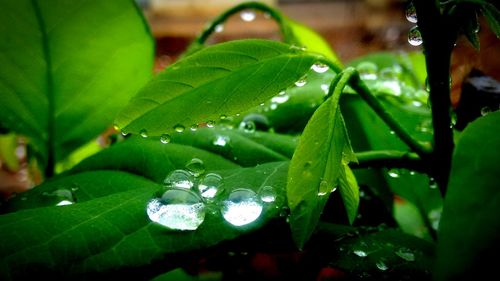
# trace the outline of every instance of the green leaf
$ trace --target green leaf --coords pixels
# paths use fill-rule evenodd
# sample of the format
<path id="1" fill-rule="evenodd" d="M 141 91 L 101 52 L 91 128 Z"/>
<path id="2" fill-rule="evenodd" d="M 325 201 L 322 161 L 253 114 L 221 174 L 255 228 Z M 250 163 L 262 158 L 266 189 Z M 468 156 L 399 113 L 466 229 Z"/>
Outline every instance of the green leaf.
<path id="1" fill-rule="evenodd" d="M 500 112 L 494 112 L 471 123 L 462 133 L 453 156 L 451 173 L 438 234 L 438 242 L 437 259 L 435 275 L 436 280 L 454 280 L 458 278 L 470 279 L 476 277 L 478 273 L 482 276 L 491 276 L 496 273 L 497 269 L 491 262 L 496 261 L 500 250 L 500 222 L 497 217 L 500 212 L 500 191 L 498 183 L 500 151 Z"/>
<path id="2" fill-rule="evenodd" d="M 140 12 L 132 1 L 65 1 L 12 0 L 0 2 L 0 10 L 4 11 L 5 16 L 0 17 L 0 65 L 0 102 L 2 106 L 0 117 L 3 125 L 16 132 L 31 138 L 31 143 L 42 157 L 42 164 L 46 164 L 48 158 L 62 159 L 77 147 L 87 142 L 111 125 L 114 116 L 125 104 L 128 100 L 151 76 L 154 49 L 151 35 Z"/>
<path id="3" fill-rule="evenodd" d="M 17 140 L 17 136 L 11 132 L 7 134 L 0 134 L 0 162 L 6 166 L 8 170 L 15 172 L 19 171 L 20 165 L 19 160 L 16 154 L 16 149 L 18 146 Z"/>
<path id="4" fill-rule="evenodd" d="M 290 224 L 293 238 L 298 247 L 302 248 L 304 244 L 309 238 L 314 230 L 330 194 L 338 184 L 338 180 L 342 166 L 342 161 L 349 161 L 353 153 L 350 147 L 344 123 L 338 104 L 340 92 L 325 101 L 316 111 L 308 123 L 300 139 L 295 153 L 291 161 L 288 175 L 287 192 L 288 202 L 290 209 Z"/>
<path id="5" fill-rule="evenodd" d="M 356 217 L 358 209 L 360 199 L 359 192 L 359 187 L 357 183 L 356 179 L 352 171 L 348 165 L 343 164 L 340 169 L 339 182 L 339 191 L 341 195 L 348 217 L 350 224 L 352 224 Z"/>
<path id="6" fill-rule="evenodd" d="M 303 51 L 278 42 L 256 40 L 242 40 L 219 44 L 203 49 L 185 58 L 170 66 L 145 86 L 116 119 L 118 126 L 127 133 L 138 133 L 144 130 L 150 135 L 161 135 L 172 130 L 178 124 L 188 127 L 192 125 L 213 120 L 218 120 L 221 115 L 231 116 L 264 102 L 301 78 L 319 58 L 319 55 L 309 54 Z"/>
<path id="7" fill-rule="evenodd" d="M 224 170 L 219 172 L 224 180 L 225 196 L 232 190 L 244 187 L 257 191 L 264 185 L 273 187 L 276 193 L 276 201 L 264 204 L 262 214 L 254 223 L 239 227 L 234 226 L 224 220 L 219 212 L 206 214 L 204 221 L 196 231 L 170 231 L 148 220 L 145 209 L 147 202 L 161 185 L 146 179 L 132 187 L 129 183 L 138 183 L 133 175 L 125 176 L 123 172 L 109 171 L 95 171 L 58 179 L 57 185 L 78 185 L 81 195 L 92 194 L 93 199 L 67 206 L 40 208 L 20 211 L 0 216 L 0 232 L 4 241 L 10 241 L 0 246 L 0 275 L 2 280 L 22 280 L 36 273 L 37 278 L 66 279 L 73 277 L 86 277 L 98 274 L 113 274 L 114 278 L 125 275 L 128 270 L 150 267 L 168 261 L 172 264 L 178 262 L 174 259 L 181 253 L 209 247 L 257 229 L 273 218 L 278 217 L 284 203 L 287 162 L 277 162 L 246 169 Z M 114 187 L 113 192 L 121 187 L 125 191 L 100 197 L 96 194 L 109 187 Z M 89 173 L 101 173 L 107 177 L 100 179 Z M 110 178 L 109 173 L 119 173 Z M 169 269 L 162 266 L 163 272 Z"/>
<path id="8" fill-rule="evenodd" d="M 500 37 L 500 12 L 496 7 L 491 4 L 484 4 L 482 8 L 483 13 L 486 18 L 491 29 L 497 37 Z"/>

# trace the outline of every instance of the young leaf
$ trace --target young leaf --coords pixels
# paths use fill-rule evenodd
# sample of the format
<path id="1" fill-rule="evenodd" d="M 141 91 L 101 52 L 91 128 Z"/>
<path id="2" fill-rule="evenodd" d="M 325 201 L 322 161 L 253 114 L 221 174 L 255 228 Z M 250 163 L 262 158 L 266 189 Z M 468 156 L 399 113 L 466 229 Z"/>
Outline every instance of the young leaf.
<path id="1" fill-rule="evenodd" d="M 128 100 L 151 76 L 153 52 L 153 40 L 142 16 L 133 1 L 70 1 L 8 0 L 0 2 L 0 10 L 6 14 L 0 18 L 0 50 L 0 103 L 3 107 L 0 111 L 0 119 L 5 126 L 15 132 L 27 136 L 40 154 L 44 167 L 50 158 L 50 166 L 62 159 L 77 147 L 87 142 L 112 124 L 113 116 L 123 107 Z"/>
<path id="2" fill-rule="evenodd" d="M 497 217 L 500 212 L 500 191 L 498 183 L 500 151 L 500 112 L 494 112 L 471 123 L 462 133 L 453 156 L 451 176 L 445 200 L 442 217 L 439 227 L 436 269 L 435 274 L 436 280 L 475 279 L 478 276 L 492 276 L 498 269 L 491 263 L 497 259 L 500 248 L 500 222 Z"/>
<path id="3" fill-rule="evenodd" d="M 350 223 L 353 223 L 356 217 L 358 209 L 360 197 L 359 199 L 359 187 L 357 183 L 356 179 L 352 171 L 348 165 L 343 164 L 340 169 L 339 182 L 339 189 L 348 217 Z"/>
<path id="4" fill-rule="evenodd" d="M 338 106 L 338 99 L 350 75 L 346 75 L 340 78 L 341 84 L 335 88 L 333 96 L 329 98 L 317 109 L 304 130 L 290 164 L 287 187 L 288 202 L 290 209 L 290 225 L 295 243 L 301 248 L 311 235 L 314 230 L 330 194 L 337 187 L 343 161 L 349 161 L 354 158 L 347 135 L 344 122 Z"/>
<path id="5" fill-rule="evenodd" d="M 73 277 L 85 277 L 113 272 L 116 278 L 121 270 L 135 270 L 152 266 L 161 262 L 163 270 L 168 270 L 164 264 L 175 264 L 180 253 L 206 248 L 257 229 L 272 219 L 278 217 L 285 200 L 277 200 L 284 197 L 286 175 L 288 166 L 286 162 L 265 164 L 254 168 L 219 171 L 223 177 L 226 195 L 234 189 L 249 188 L 256 192 L 263 186 L 272 186 L 276 194 L 276 201 L 263 204 L 262 212 L 255 222 L 248 225 L 237 227 L 225 221 L 220 213 L 206 213 L 203 223 L 194 231 L 172 231 L 151 222 L 146 213 L 146 205 L 160 185 L 146 179 L 135 188 L 67 206 L 41 208 L 20 211 L 0 216 L 0 232 L 5 241 L 0 248 L 0 279 L 5 280 L 22 280 L 36 273 L 38 279 L 69 279 Z M 82 194 L 87 191 L 82 189 L 88 187 L 90 194 L 108 186 L 116 186 L 116 190 L 129 185 L 128 177 L 113 176 L 108 183 L 89 175 L 87 179 L 83 172 L 79 178 L 74 176 L 58 179 L 60 185 L 69 186 L 73 184 L 80 184 Z M 94 181 L 97 186 L 83 185 L 81 181 Z"/>
<path id="6" fill-rule="evenodd" d="M 183 59 L 169 67 L 147 84 L 118 116 L 116 122 L 121 129 L 128 133 L 138 133 L 144 130 L 150 135 L 160 135 L 172 130 L 178 124 L 189 127 L 193 124 L 214 120 L 218 120 L 221 115 L 231 116 L 264 102 L 301 78 L 318 59 L 318 55 L 310 54 L 303 51 L 278 42 L 252 39 L 254 40 L 242 40 L 219 44 L 203 49 Z"/>

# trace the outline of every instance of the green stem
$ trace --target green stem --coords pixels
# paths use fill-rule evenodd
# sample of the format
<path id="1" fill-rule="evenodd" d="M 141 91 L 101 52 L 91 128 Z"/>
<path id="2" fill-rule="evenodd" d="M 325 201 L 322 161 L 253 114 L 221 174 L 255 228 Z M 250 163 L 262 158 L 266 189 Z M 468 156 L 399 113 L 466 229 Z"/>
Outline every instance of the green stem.
<path id="1" fill-rule="evenodd" d="M 359 152 L 355 154 L 358 160 L 358 163 L 351 162 L 349 166 L 354 169 L 359 168 L 402 168 L 416 171 L 421 172 L 427 172 L 427 168 L 424 161 L 417 154 L 413 152 L 404 151 L 388 150 L 381 150 L 377 151 L 373 151 Z"/>
<path id="2" fill-rule="evenodd" d="M 44 173 L 46 178 L 52 177 L 54 175 L 55 163 L 55 144 L 54 137 L 55 131 L 54 124 L 55 126 L 53 86 L 52 70 L 51 57 L 48 42 L 49 42 L 46 30 L 46 28 L 40 8 L 37 1 L 31 0 L 38 23 L 40 30 L 41 38 L 46 65 L 46 74 L 47 100 L 48 104 L 47 113 L 47 138 L 46 142 L 47 146 L 47 160 Z"/>
<path id="3" fill-rule="evenodd" d="M 451 108 L 450 91 L 450 68 L 451 54 L 456 37 L 456 33 L 453 28 L 449 24 L 446 17 L 441 14 L 436 1 L 420 0 L 415 0 L 414 5 L 416 9 L 418 18 L 418 27 L 422 37 L 430 92 L 429 97 L 431 104 L 434 132 L 434 150 L 431 157 L 431 176 L 435 178 L 442 194 L 445 195 L 450 173 L 452 155 L 454 147 L 450 112 Z"/>

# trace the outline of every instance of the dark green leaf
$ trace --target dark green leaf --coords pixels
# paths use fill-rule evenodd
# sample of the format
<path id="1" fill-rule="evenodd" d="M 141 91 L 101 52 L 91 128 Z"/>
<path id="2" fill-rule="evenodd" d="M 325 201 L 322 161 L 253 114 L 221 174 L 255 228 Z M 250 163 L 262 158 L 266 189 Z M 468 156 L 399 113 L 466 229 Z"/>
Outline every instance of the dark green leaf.
<path id="1" fill-rule="evenodd" d="M 340 169 L 339 182 L 339 191 L 341 195 L 348 217 L 350 223 L 352 224 L 356 217 L 358 209 L 359 203 L 359 187 L 357 183 L 356 179 L 352 171 L 348 165 L 343 164 Z"/>
<path id="2" fill-rule="evenodd" d="M 474 279 L 478 273 L 484 276 L 491 276 L 496 273 L 497 269 L 491 262 L 498 260 L 498 254 L 500 250 L 500 221 L 498 217 L 500 210 L 500 191 L 498 183 L 498 177 L 500 173 L 498 162 L 500 158 L 500 112 L 494 112 L 471 123 L 462 133 L 453 156 L 452 169 L 438 234 L 438 242 L 436 280 Z"/>
<path id="3" fill-rule="evenodd" d="M 170 66 L 143 88 L 117 118 L 117 124 L 123 130 L 130 133 L 138 133 L 144 130 L 151 135 L 161 135 L 172 130 L 178 124 L 188 127 L 192 125 L 213 120 L 219 120 L 220 115 L 231 116 L 264 102 L 301 78 L 318 59 L 318 55 L 309 54 L 299 49 L 277 42 L 262 40 L 240 40 L 215 45 L 199 51 Z"/>
<path id="4" fill-rule="evenodd" d="M 491 29 L 497 37 L 500 37 L 500 12 L 496 7 L 491 4 L 487 4 L 489 5 L 484 5 L 482 9 L 483 13 L 485 16 Z"/>
<path id="5" fill-rule="evenodd" d="M 34 144 L 45 162 L 49 153 L 55 153 L 56 160 L 61 160 L 77 147 L 87 142 L 111 125 L 114 116 L 137 90 L 150 78 L 154 53 L 153 41 L 143 18 L 133 1 L 66 1 L 10 0 L 0 2 L 0 9 L 4 14 L 0 19 L 0 65 L 0 103 L 3 107 L 0 111 L 0 119 L 3 125 L 16 132 L 31 138 L 30 144 Z"/>
<path id="6" fill-rule="evenodd" d="M 166 260 L 175 263 L 176 254 L 212 246 L 225 240 L 232 239 L 256 229 L 263 225 L 269 220 L 278 216 L 284 203 L 286 176 L 288 166 L 286 162 L 265 164 L 254 168 L 219 171 L 224 178 L 225 196 L 232 190 L 244 187 L 258 191 L 261 186 L 272 186 L 276 193 L 276 200 L 272 203 L 266 203 L 262 213 L 255 223 L 239 227 L 235 227 L 224 220 L 220 213 L 207 213 L 203 222 L 196 231 L 171 231 L 149 221 L 145 209 L 146 204 L 160 185 L 145 179 L 142 184 L 134 189 L 105 196 L 67 206 L 31 209 L 0 216 L 0 231 L 3 241 L 10 241 L 0 246 L 0 275 L 3 280 L 20 280 L 36 274 L 39 279 L 67 279 L 74 275 L 82 277 L 94 274 L 147 266 Z M 58 179 L 58 185 L 79 185 L 81 194 L 86 194 L 84 188 L 89 188 L 89 193 L 99 192 L 98 189 L 113 186 L 127 188 L 130 177 L 110 176 L 108 184 L 102 179 L 97 179 L 88 173 Z M 94 181 L 96 187 L 91 187 L 90 181 Z"/>

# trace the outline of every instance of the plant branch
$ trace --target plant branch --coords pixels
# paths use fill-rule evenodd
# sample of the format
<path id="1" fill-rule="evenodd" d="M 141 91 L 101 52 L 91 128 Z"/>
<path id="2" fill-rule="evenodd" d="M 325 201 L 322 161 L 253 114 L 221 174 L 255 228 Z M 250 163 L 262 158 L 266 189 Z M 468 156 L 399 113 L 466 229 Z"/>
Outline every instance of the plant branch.
<path id="1" fill-rule="evenodd" d="M 416 153 L 412 152 L 405 151 L 387 150 L 374 150 L 376 151 L 357 152 L 356 156 L 358 160 L 358 163 L 350 162 L 349 166 L 354 169 L 367 168 L 402 168 L 416 171 L 421 172 L 427 172 L 427 168 L 424 161 Z"/>
<path id="2" fill-rule="evenodd" d="M 438 185 L 443 196 L 445 195 L 451 168 L 451 160 L 454 146 L 451 126 L 451 120 L 450 111 L 451 107 L 450 94 L 450 68 L 451 54 L 456 37 L 456 33 L 453 28 L 448 22 L 446 17 L 441 14 L 436 1 L 420 0 L 413 1 L 417 12 L 418 22 L 418 27 L 422 37 L 430 92 L 429 97 L 431 104 L 432 115 L 434 131 L 434 150 L 431 157 L 431 171 L 430 175 L 435 178 Z"/>

